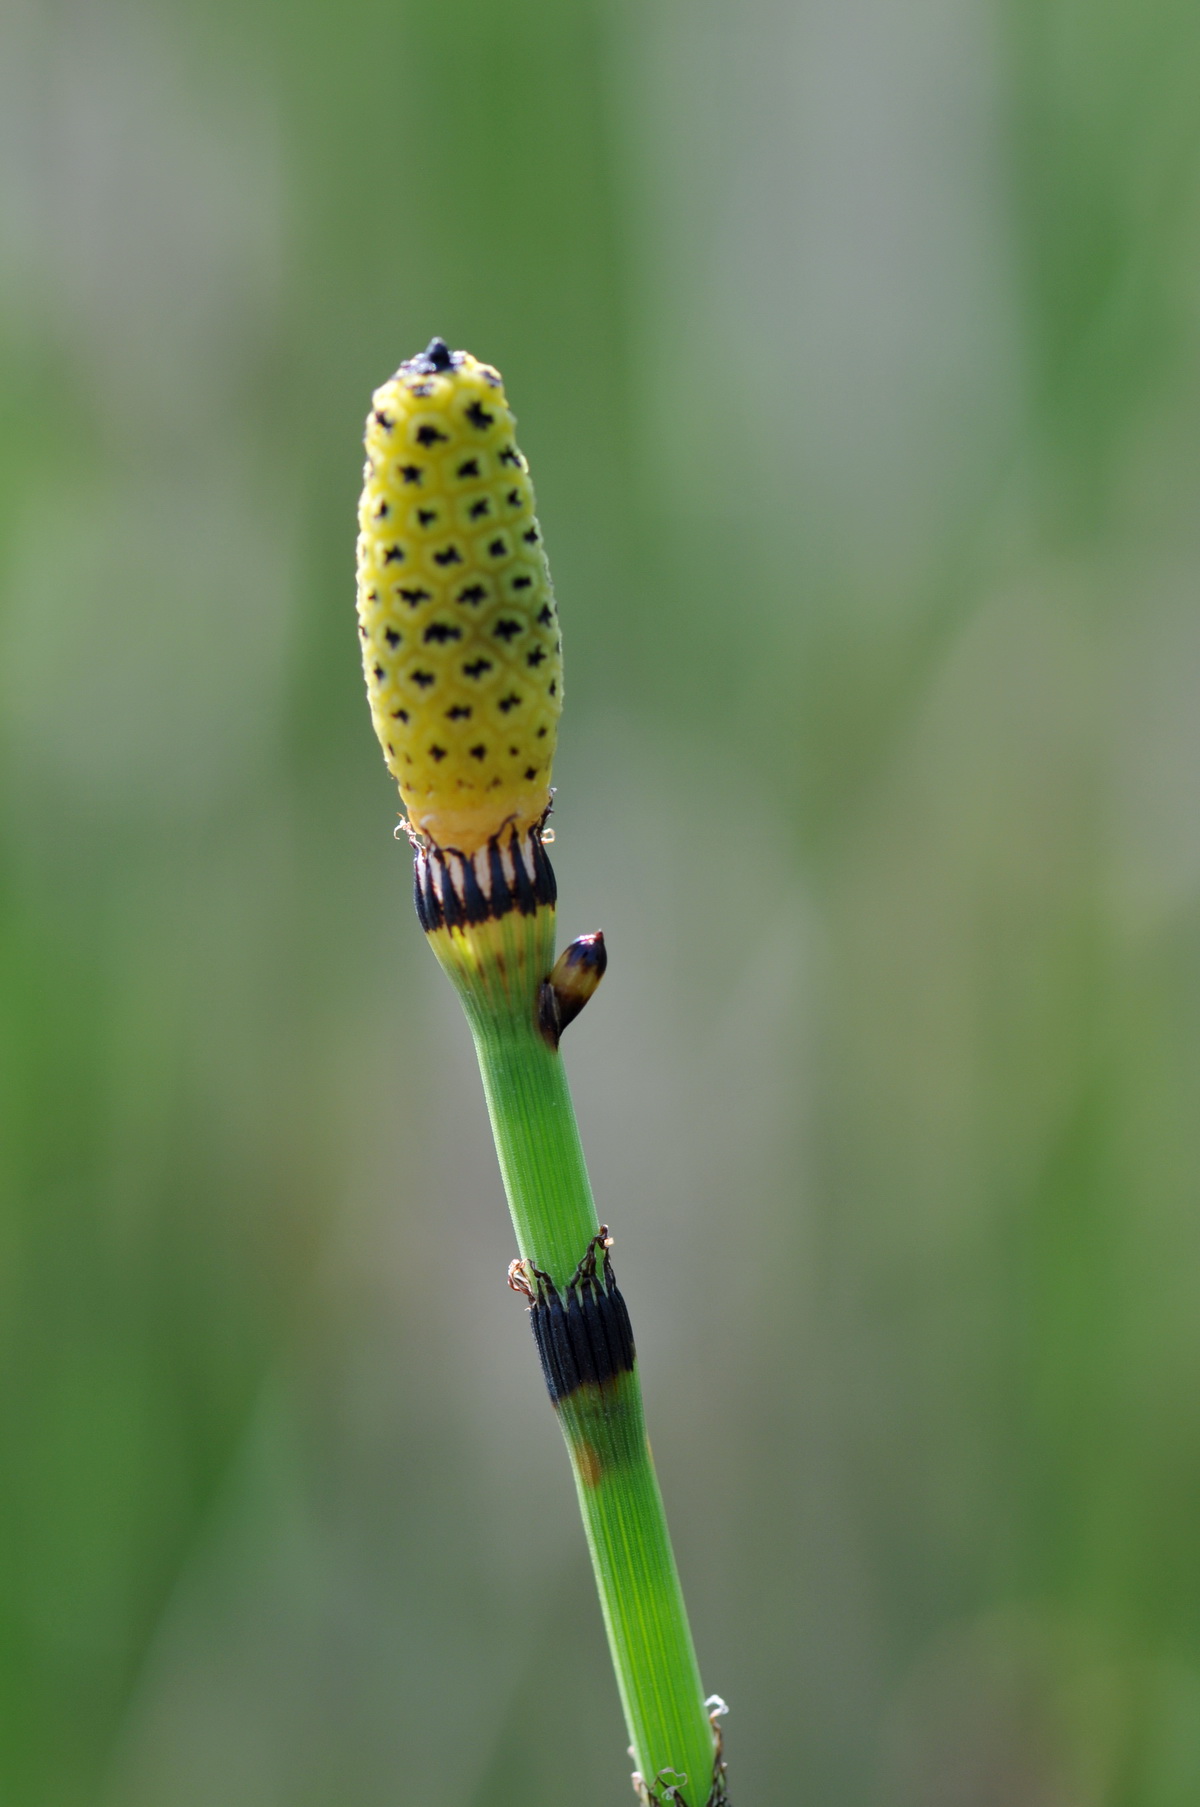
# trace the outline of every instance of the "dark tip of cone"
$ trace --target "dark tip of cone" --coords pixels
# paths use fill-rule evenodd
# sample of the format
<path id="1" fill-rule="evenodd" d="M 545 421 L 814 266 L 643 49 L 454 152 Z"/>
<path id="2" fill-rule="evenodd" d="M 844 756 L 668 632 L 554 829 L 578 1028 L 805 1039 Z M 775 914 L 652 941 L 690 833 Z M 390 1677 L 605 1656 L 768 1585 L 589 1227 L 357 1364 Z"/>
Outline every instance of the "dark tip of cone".
<path id="1" fill-rule="evenodd" d="M 452 369 L 457 361 L 461 361 L 461 354 L 457 355 L 451 352 L 446 343 L 440 336 L 435 336 L 423 352 L 406 361 L 402 368 L 408 372 L 423 375 L 428 375 Z"/>

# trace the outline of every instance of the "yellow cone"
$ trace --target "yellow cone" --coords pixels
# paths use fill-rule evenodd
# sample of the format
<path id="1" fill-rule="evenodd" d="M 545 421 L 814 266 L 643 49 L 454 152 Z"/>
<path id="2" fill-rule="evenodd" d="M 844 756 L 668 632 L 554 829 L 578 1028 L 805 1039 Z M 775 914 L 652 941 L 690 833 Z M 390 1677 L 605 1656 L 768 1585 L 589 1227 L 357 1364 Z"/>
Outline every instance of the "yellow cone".
<path id="1" fill-rule="evenodd" d="M 426 352 L 406 363 L 374 395 L 365 438 L 367 457 L 359 512 L 358 613 L 365 676 L 374 727 L 414 828 L 438 846 L 473 854 L 511 822 L 521 834 L 545 813 L 562 694 L 561 645 L 555 602 L 525 460 L 514 442 L 515 423 L 497 371 L 435 338 Z"/>

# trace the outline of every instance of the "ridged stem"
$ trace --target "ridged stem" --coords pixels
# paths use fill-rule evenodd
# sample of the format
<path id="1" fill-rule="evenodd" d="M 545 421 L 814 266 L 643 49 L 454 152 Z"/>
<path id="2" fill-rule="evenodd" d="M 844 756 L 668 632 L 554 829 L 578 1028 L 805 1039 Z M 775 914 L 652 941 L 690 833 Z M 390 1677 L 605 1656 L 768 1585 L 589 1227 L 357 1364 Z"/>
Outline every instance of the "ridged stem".
<path id="1" fill-rule="evenodd" d="M 636 1364 L 602 1386 L 581 1383 L 555 1404 L 570 1457 L 630 1741 L 642 1777 L 658 1799 L 706 1807 L 712 1784 L 714 1740 L 645 1425 Z M 546 933 L 553 935 L 553 910 L 538 910 L 537 919 L 507 919 L 500 961 L 490 958 L 497 948 L 442 931 L 431 939 L 464 1004 L 472 1030 L 502 1174 L 522 1259 L 565 1292 L 599 1227 L 563 1061 L 535 1027 L 530 983 L 497 983 L 497 967 L 527 975 L 548 971 Z"/>
<path id="2" fill-rule="evenodd" d="M 550 1049 L 531 1024 L 472 1015 L 471 1024 L 500 1167 L 521 1256 L 549 1274 L 560 1290 L 565 1288 L 599 1225 L 561 1054 Z"/>

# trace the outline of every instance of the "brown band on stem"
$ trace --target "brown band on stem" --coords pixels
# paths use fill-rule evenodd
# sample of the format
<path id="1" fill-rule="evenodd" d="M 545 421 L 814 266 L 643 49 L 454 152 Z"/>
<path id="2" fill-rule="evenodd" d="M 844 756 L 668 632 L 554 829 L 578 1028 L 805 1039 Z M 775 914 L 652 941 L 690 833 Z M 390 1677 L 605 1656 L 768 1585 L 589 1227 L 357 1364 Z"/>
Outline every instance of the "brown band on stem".
<path id="1" fill-rule="evenodd" d="M 636 1352 L 628 1312 L 612 1272 L 607 1225 L 592 1239 L 572 1279 L 561 1295 L 548 1273 L 527 1264 L 522 1269 L 523 1284 L 510 1274 L 509 1284 L 531 1297 L 530 1318 L 549 1395 L 555 1406 L 585 1385 L 604 1387 L 635 1367 Z"/>
<path id="2" fill-rule="evenodd" d="M 557 897 L 556 880 L 542 841 L 541 822 L 521 835 L 515 825 L 498 833 L 481 850 L 469 856 L 454 848 L 442 848 L 414 839 L 414 904 L 422 927 L 428 934 L 442 928 L 461 930 L 475 924 L 498 920 L 513 910 L 530 917 L 541 907 L 553 907 Z"/>

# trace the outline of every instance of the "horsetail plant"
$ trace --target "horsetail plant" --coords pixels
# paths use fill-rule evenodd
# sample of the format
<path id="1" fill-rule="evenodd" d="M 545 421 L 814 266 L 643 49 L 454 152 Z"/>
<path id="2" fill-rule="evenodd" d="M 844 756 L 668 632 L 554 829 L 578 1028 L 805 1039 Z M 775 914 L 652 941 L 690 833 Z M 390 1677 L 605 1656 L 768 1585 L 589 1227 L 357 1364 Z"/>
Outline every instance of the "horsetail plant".
<path id="1" fill-rule="evenodd" d="M 594 993 L 607 963 L 602 935 L 584 935 L 555 960 L 556 883 L 546 852 L 551 769 L 563 697 L 558 617 L 529 477 L 498 372 L 436 339 L 375 392 L 368 422 L 358 550 L 359 631 L 373 725 L 408 812 L 406 829 L 414 850 L 416 911 L 431 947 L 460 996 L 473 1036 L 519 1251 L 508 1284 L 525 1297 L 546 1384 L 569 1451 L 634 1760 L 634 1788 L 645 1807 L 720 1807 L 727 1802 L 718 1718 L 724 1703 L 704 1695 L 646 1432 L 632 1331 L 613 1271 L 609 1231 L 597 1218 L 559 1047 L 561 1032 Z"/>

